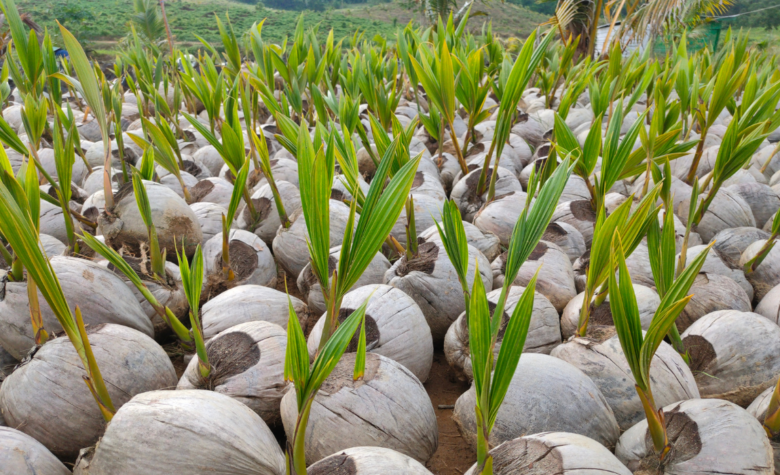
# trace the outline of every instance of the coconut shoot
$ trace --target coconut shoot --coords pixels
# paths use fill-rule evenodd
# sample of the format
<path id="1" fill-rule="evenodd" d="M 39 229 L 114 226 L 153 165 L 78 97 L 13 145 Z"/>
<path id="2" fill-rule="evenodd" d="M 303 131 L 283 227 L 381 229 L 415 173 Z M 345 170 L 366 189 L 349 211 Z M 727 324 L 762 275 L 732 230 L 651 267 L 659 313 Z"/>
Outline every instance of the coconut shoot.
<path id="1" fill-rule="evenodd" d="M 780 234 L 780 212 L 776 213 L 771 226 L 771 233 L 769 237 L 755 256 L 745 263 L 743 268 L 746 275 L 752 274 L 768 255 L 776 243 L 776 239 Z"/>
<path id="2" fill-rule="evenodd" d="M 140 243 L 140 251 L 142 258 L 142 262 L 148 258 L 151 264 L 150 268 L 153 278 L 157 280 L 163 280 L 165 276 L 166 249 L 160 249 L 156 228 L 152 219 L 151 205 L 140 173 L 134 168 L 133 173 L 132 184 L 137 206 L 144 223 L 147 227 L 148 239 L 148 246 L 144 243 Z"/>
<path id="3" fill-rule="evenodd" d="M 207 351 L 203 336 L 203 330 L 202 323 L 200 319 L 199 309 L 203 280 L 203 257 L 200 245 L 198 245 L 192 260 L 191 266 L 184 252 L 179 253 L 177 249 L 177 254 L 182 281 L 185 294 L 190 307 L 189 314 L 193 339 L 198 359 L 198 363 L 200 374 L 203 379 L 208 378 L 212 368 L 209 362 Z"/>

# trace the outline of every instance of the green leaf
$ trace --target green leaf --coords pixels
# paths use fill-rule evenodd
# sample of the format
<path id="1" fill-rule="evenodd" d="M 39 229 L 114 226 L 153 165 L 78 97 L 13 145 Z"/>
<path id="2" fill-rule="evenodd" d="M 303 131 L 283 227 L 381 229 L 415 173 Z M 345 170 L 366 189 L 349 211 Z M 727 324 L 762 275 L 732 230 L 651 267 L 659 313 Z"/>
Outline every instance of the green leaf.
<path id="1" fill-rule="evenodd" d="M 285 357 L 284 376 L 284 380 L 293 382 L 295 387 L 298 411 L 302 410 L 306 396 L 304 392 L 310 375 L 309 357 L 305 337 L 291 300 L 288 293 L 288 309 L 287 344 Z"/>
<path id="2" fill-rule="evenodd" d="M 477 396 L 477 405 L 484 410 L 488 409 L 481 406 L 480 401 L 483 391 L 487 389 L 490 379 L 490 364 L 492 359 L 491 344 L 491 333 L 490 312 L 487 298 L 482 279 L 475 277 L 472 288 L 470 302 L 466 315 L 468 320 L 469 338 L 469 348 L 474 378 L 474 384 Z M 477 260 L 475 275 L 479 275 L 479 265 Z"/>

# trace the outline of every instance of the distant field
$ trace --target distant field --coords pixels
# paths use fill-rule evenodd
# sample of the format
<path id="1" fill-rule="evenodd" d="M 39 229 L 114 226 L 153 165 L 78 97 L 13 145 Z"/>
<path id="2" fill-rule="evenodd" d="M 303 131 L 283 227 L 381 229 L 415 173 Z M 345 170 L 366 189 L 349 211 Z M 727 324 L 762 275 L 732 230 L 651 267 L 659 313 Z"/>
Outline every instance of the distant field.
<path id="1" fill-rule="evenodd" d="M 219 35 L 214 20 L 215 13 L 223 19 L 228 15 L 237 35 L 243 34 L 256 22 L 267 18 L 263 30 L 263 37 L 276 43 L 294 31 L 299 12 L 272 9 L 268 8 L 257 9 L 252 5 L 222 0 L 215 1 L 197 0 L 175 0 L 166 3 L 166 10 L 172 30 L 177 42 L 190 47 L 198 45 L 195 33 L 210 42 L 219 42 Z M 20 10 L 31 14 L 35 21 L 53 30 L 56 26 L 55 19 L 59 19 L 82 40 L 91 41 L 93 48 L 101 52 L 110 52 L 114 41 L 127 33 L 132 7 L 130 0 L 17 0 Z M 321 12 L 306 12 L 306 25 L 313 25 L 319 22 L 321 31 L 333 29 L 335 38 L 350 36 L 357 30 L 364 31 L 369 39 L 377 34 L 389 36 L 412 19 L 419 20 L 417 12 L 410 11 L 398 3 L 369 4 Z M 489 15 L 474 18 L 469 23 L 475 31 L 488 21 L 492 21 L 494 31 L 504 37 L 512 36 L 525 37 L 540 23 L 546 20 L 545 16 L 522 7 L 494 0 L 487 6 L 478 4 L 474 10 L 485 10 Z"/>

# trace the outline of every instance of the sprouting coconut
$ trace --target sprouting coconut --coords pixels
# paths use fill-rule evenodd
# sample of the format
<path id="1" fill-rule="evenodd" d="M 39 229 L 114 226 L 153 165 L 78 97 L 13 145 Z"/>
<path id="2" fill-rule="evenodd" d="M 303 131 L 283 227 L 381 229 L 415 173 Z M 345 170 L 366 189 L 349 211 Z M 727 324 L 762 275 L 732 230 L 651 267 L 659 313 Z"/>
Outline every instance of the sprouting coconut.
<path id="1" fill-rule="evenodd" d="M 151 337 L 154 333 L 152 323 L 133 293 L 117 275 L 98 264 L 82 259 L 59 256 L 50 260 L 53 269 L 59 280 L 65 296 L 72 307 L 78 305 L 81 309 L 85 324 L 95 326 L 105 323 L 112 323 L 126 326 L 139 331 Z M 0 302 L 0 343 L 15 359 L 22 360 L 35 345 L 33 328 L 30 318 L 27 284 L 23 282 L 11 282 L 6 280 L 0 283 L 3 287 L 2 298 Z M 61 326 L 39 289 L 39 299 L 44 327 L 48 331 L 61 331 Z"/>
<path id="2" fill-rule="evenodd" d="M 493 461 L 493 475 L 534 475 L 538 474 L 575 475 L 585 472 L 589 475 L 631 475 L 631 471 L 626 468 L 607 448 L 595 441 L 582 435 L 564 432 L 544 432 L 507 441 L 490 451 Z M 477 475 L 475 465 L 464 475 Z"/>
<path id="3" fill-rule="evenodd" d="M 64 243 L 68 243 L 68 236 L 65 221 L 66 217 L 61 207 L 42 200 L 40 204 L 40 232 L 55 237 Z M 78 230 L 80 224 L 72 220 L 74 228 Z"/>
<path id="4" fill-rule="evenodd" d="M 566 362 L 548 355 L 528 353 L 522 355 L 496 419 L 489 441 L 492 447 L 526 434 L 533 434 L 547 430 L 571 432 L 587 436 L 607 447 L 614 447 L 619 435 L 619 428 L 611 408 L 599 389 L 592 380 L 578 369 Z M 453 417 L 460 432 L 472 448 L 476 447 L 477 439 L 475 411 L 475 391 L 473 386 L 456 401 Z"/>
<path id="5" fill-rule="evenodd" d="M 201 389 L 212 390 L 229 396 L 242 402 L 259 415 L 269 425 L 276 425 L 280 420 L 279 406 L 286 389 L 284 378 L 284 365 L 287 335 L 283 328 L 275 324 L 263 321 L 253 321 L 240 324 L 223 331 L 211 339 L 206 346 L 208 360 L 213 369 L 207 378 L 203 378 L 200 374 L 197 357 L 191 360 L 178 384 L 177 389 Z"/>
<path id="6" fill-rule="evenodd" d="M 213 298 L 203 305 L 201 309 L 201 320 L 204 332 L 204 340 L 208 340 L 215 336 L 219 333 L 241 323 L 256 321 L 265 321 L 277 324 L 286 330 L 289 317 L 288 306 L 288 296 L 284 293 L 271 288 L 257 285 L 241 285 L 228 290 Z M 299 299 L 291 296 L 290 300 L 303 328 L 306 328 L 309 312 L 307 305 Z"/>
<path id="7" fill-rule="evenodd" d="M 512 128 L 512 134 L 519 136 L 530 145 L 535 148 L 541 145 L 545 140 L 544 135 L 547 130 L 536 120 L 534 119 L 529 120 L 529 115 L 525 113 L 518 113 L 515 124 Z"/>
<path id="8" fill-rule="evenodd" d="M 152 221 L 155 225 L 161 249 L 167 249 L 170 256 L 176 255 L 174 250 L 183 246 L 188 257 L 193 254 L 197 245 L 202 242 L 202 233 L 195 214 L 185 201 L 169 188 L 157 183 L 144 181 L 144 185 L 151 207 Z M 121 187 L 114 197 L 115 207 L 111 210 L 107 210 L 99 217 L 99 223 L 109 245 L 117 249 L 124 246 L 140 256 L 139 245 L 148 242 L 148 230 L 141 216 L 134 194 L 132 182 Z"/>
<path id="9" fill-rule="evenodd" d="M 617 335 L 600 343 L 586 338 L 575 338 L 555 348 L 551 355 L 568 362 L 588 375 L 600 389 L 612 409 L 621 430 L 626 430 L 645 418 L 643 406 L 635 388 L 635 382 Z M 657 405 L 664 406 L 683 400 L 699 398 L 699 393 L 694 376 L 682 358 L 669 344 L 662 342 L 654 356 L 650 368 L 650 379 L 653 389 L 653 396 Z"/>
<path id="10" fill-rule="evenodd" d="M 418 245 L 418 255 L 409 261 L 404 255 L 385 273 L 384 282 L 403 291 L 414 299 L 426 317 L 435 343 L 440 343 L 452 323 L 465 309 L 462 289 L 455 269 L 452 265 L 440 240 L 435 240 Z M 492 290 L 493 280 L 490 264 L 481 252 L 472 246 L 468 246 L 468 266 L 467 279 L 472 286 L 476 271 L 475 261 L 479 260 L 479 276 L 487 290 Z"/>
<path id="11" fill-rule="evenodd" d="M 203 246 L 204 267 L 203 298 L 208 299 L 221 293 L 228 289 L 242 285 L 260 285 L 274 288 L 277 280 L 277 271 L 275 261 L 268 246 L 257 236 L 251 232 L 238 229 L 229 231 L 229 262 L 226 269 L 223 253 L 223 236 L 222 232 L 216 235 Z"/>
<path id="12" fill-rule="evenodd" d="M 725 188 L 717 193 L 709 206 L 708 210 L 702 217 L 700 222 L 694 229 L 701 237 L 703 241 L 710 242 L 717 233 L 725 229 L 745 226 L 756 227 L 756 222 L 750 207 L 741 196 L 731 189 Z M 690 202 L 690 194 L 678 205 L 677 214 L 682 221 L 687 224 Z"/>
<path id="13" fill-rule="evenodd" d="M 639 422 L 621 436 L 615 451 L 617 458 L 636 474 L 657 474 L 704 473 L 711 474 L 722 473 L 746 475 L 751 474 L 770 475 L 774 474 L 772 449 L 761 424 L 745 410 L 727 401 L 712 399 L 693 399 L 663 407 L 664 422 L 669 438 L 670 449 L 661 463 L 655 451 L 646 420 Z"/>
<path id="14" fill-rule="evenodd" d="M 740 227 L 723 230 L 713 237 L 715 243 L 713 247 L 721 259 L 731 268 L 738 268 L 741 256 L 749 245 L 756 241 L 769 238 L 770 233 L 754 227 Z"/>
<path id="15" fill-rule="evenodd" d="M 780 373 L 780 326 L 758 314 L 729 310 L 711 312 L 699 319 L 682 334 L 684 344 L 690 355 L 692 369 L 702 396 L 728 400 L 743 407 L 747 406 L 766 388 L 775 384 Z"/>
<path id="16" fill-rule="evenodd" d="M 90 391 L 81 378 L 87 375 L 75 350 L 68 338 L 55 338 L 42 346 L 29 360 L 10 375 L 0 387 L 0 407 L 9 426 L 17 427 L 40 442 L 56 455 L 65 460 L 74 460 L 80 449 L 94 444 L 103 432 L 104 419 Z M 135 330 L 120 325 L 106 324 L 88 327 L 89 339 L 97 362 L 115 407 L 120 407 L 136 394 L 176 386 L 176 376 L 172 363 L 162 348 L 151 338 Z M 52 430 L 52 421 L 56 421 L 56 430 Z"/>
<path id="17" fill-rule="evenodd" d="M 681 333 L 702 317 L 710 313 L 720 310 L 733 310 L 741 312 L 752 312 L 751 302 L 744 290 L 732 279 L 716 274 L 700 273 L 696 278 L 689 292 L 693 297 L 682 312 L 676 321 L 678 329 Z"/>
<path id="18" fill-rule="evenodd" d="M 71 471 L 42 444 L 23 432 L 7 427 L 0 427 L 0 473 L 11 475 L 70 475 Z"/>
<path id="19" fill-rule="evenodd" d="M 537 291 L 534 295 L 533 311 L 523 351 L 525 353 L 542 353 L 549 354 L 555 347 L 561 343 L 559 320 L 557 311 L 546 297 Z M 473 379 L 473 373 L 470 355 L 468 320 L 464 311 L 451 326 L 446 335 L 444 342 L 444 352 L 448 362 L 460 379 L 467 380 Z M 497 344 L 493 351 L 497 359 L 508 321 L 526 288 L 519 286 L 512 286 L 508 292 L 505 310 L 499 331 Z M 499 288 L 487 294 L 488 302 L 491 314 L 494 310 L 501 293 Z"/>
<path id="20" fill-rule="evenodd" d="M 538 271 L 536 290 L 549 299 L 558 312 L 562 311 L 571 299 L 577 295 L 574 277 L 574 272 L 569 258 L 563 250 L 554 244 L 544 241 L 540 241 L 521 267 L 513 284 L 523 286 L 527 285 Z M 507 254 L 504 253 L 491 263 L 494 279 L 494 287 L 503 285 Z"/>
<path id="21" fill-rule="evenodd" d="M 779 285 L 772 288 L 761 300 L 755 308 L 754 312 L 763 316 L 779 325 L 780 325 L 780 285 Z"/>
<path id="22" fill-rule="evenodd" d="M 279 265 L 293 278 L 297 278 L 309 260 L 308 245 L 307 246 L 308 233 L 304 216 L 302 210 L 298 210 L 289 217 L 292 224 L 289 228 L 280 227 L 273 241 L 273 252 Z M 349 216 L 349 207 L 340 201 L 330 200 L 329 208 L 330 212 L 330 240 L 331 246 L 341 245 Z"/>
<path id="23" fill-rule="evenodd" d="M 246 229 L 255 233 L 267 244 L 271 245 L 282 223 L 278 213 L 272 190 L 270 185 L 263 185 L 254 192 L 251 198 L 257 214 L 257 222 L 253 222 L 249 209 L 242 203 L 236 217 L 236 226 L 242 229 Z M 294 185 L 286 181 L 275 181 L 286 213 L 290 216 L 301 209 L 300 190 Z"/>
<path id="24" fill-rule="evenodd" d="M 228 208 L 231 198 L 233 190 L 233 184 L 222 178 L 211 177 L 200 181 L 193 186 L 189 187 L 192 203 L 203 202 L 215 203 L 224 207 Z"/>
<path id="25" fill-rule="evenodd" d="M 340 360 L 315 397 L 311 410 L 305 442 L 306 463 L 312 464 L 336 452 L 353 447 L 376 446 L 395 450 L 422 463 L 427 462 L 438 447 L 438 431 L 435 414 L 428 395 L 419 380 L 401 364 L 375 353 L 366 353 L 365 375 L 361 380 L 353 381 L 356 353 L 347 353 Z M 297 413 L 295 390 L 290 390 L 282 400 L 281 407 L 282 418 L 288 438 L 293 434 Z"/>
<path id="26" fill-rule="evenodd" d="M 542 240 L 556 245 L 566 253 L 572 264 L 581 256 L 586 252 L 586 245 L 581 233 L 574 227 L 564 222 L 550 223 L 542 237 Z"/>
<path id="27" fill-rule="evenodd" d="M 763 392 L 746 408 L 747 412 L 757 419 L 759 422 L 764 423 L 775 388 L 776 387 L 769 387 Z M 773 473 L 777 474 L 780 467 L 780 443 L 774 437 L 769 439 L 771 445 L 774 453 L 775 472 Z"/>
<path id="28" fill-rule="evenodd" d="M 483 232 L 471 223 L 463 221 L 464 229 L 468 243 L 482 252 L 490 262 L 497 257 L 501 251 L 501 246 L 500 241 L 497 236 L 489 232 Z M 434 225 L 418 233 L 418 238 L 428 241 L 440 239 L 438 228 Z"/>
<path id="29" fill-rule="evenodd" d="M 728 186 L 726 189 L 733 191 L 741 197 L 750 207 L 753 213 L 756 223 L 756 227 L 762 228 L 767 221 L 771 218 L 780 206 L 780 198 L 774 190 L 767 185 L 753 182 Z"/>
<path id="30" fill-rule="evenodd" d="M 390 449 L 379 447 L 352 447 L 327 457 L 307 468 L 308 475 L 380 475 L 433 475 L 421 463 L 408 456 Z"/>
<path id="31" fill-rule="evenodd" d="M 198 475 L 212 474 L 216 471 L 238 475 L 282 475 L 286 472 L 284 455 L 268 426 L 251 409 L 230 397 L 212 391 L 190 390 L 150 391 L 136 396 L 119 409 L 106 430 L 90 459 L 82 457 L 74 474 L 84 475 L 164 475 L 178 473 Z M 171 444 L 175 444 L 176 450 L 171 450 Z"/>
<path id="32" fill-rule="evenodd" d="M 213 145 L 206 145 L 199 148 L 192 156 L 193 160 L 200 165 L 208 169 L 212 176 L 218 176 L 224 164 L 224 161 L 219 153 Z"/>
<path id="33" fill-rule="evenodd" d="M 589 200 L 576 200 L 578 201 L 563 202 L 559 203 L 551 219 L 552 222 L 561 222 L 571 225 L 581 233 L 587 247 L 589 248 L 593 239 L 594 228 L 596 219 L 596 215 Z"/>
<path id="34" fill-rule="evenodd" d="M 428 195 L 423 195 L 411 194 L 414 206 L 414 213 L 415 229 L 424 230 L 435 226 L 436 220 L 439 220 L 442 212 L 443 201 Z M 406 228 L 408 220 L 405 206 L 389 235 L 393 236 L 402 246 L 407 247 L 407 235 Z"/>
<path id="35" fill-rule="evenodd" d="M 755 291 L 754 297 L 756 301 L 762 300 L 770 290 L 780 283 L 780 248 L 772 247 L 761 263 L 751 272 L 747 274 L 747 279 Z M 760 239 L 749 245 L 742 254 L 739 263 L 741 268 L 758 255 L 766 243 L 766 239 Z"/>
<path id="36" fill-rule="evenodd" d="M 604 301 L 590 313 L 588 328 L 588 337 L 594 337 L 602 341 L 615 335 L 613 316 L 609 304 L 609 294 Z M 660 299 L 656 291 L 644 285 L 633 283 L 633 289 L 635 294 L 641 323 L 644 330 L 648 329 L 657 308 L 660 304 Z M 574 336 L 577 330 L 584 296 L 583 291 L 569 301 L 561 315 L 561 328 L 564 340 Z"/>
<path id="37" fill-rule="evenodd" d="M 439 178 L 438 172 L 436 175 L 422 171 L 418 171 L 415 176 L 411 191 L 415 196 L 420 195 L 426 195 L 430 197 L 443 202 L 447 197 L 443 186 Z"/>
<path id="38" fill-rule="evenodd" d="M 499 237 L 500 241 L 503 246 L 508 246 L 515 224 L 526 207 L 526 203 L 528 196 L 523 191 L 516 191 L 504 195 L 485 205 L 474 215 L 473 224 L 483 232 L 489 232 Z"/>
<path id="39" fill-rule="evenodd" d="M 305 297 L 311 313 L 317 315 L 324 313 L 326 310 L 325 300 L 322 293 L 322 288 L 318 280 L 311 269 L 311 263 L 308 263 L 297 279 L 297 286 L 302 295 Z M 389 260 L 378 251 L 362 275 L 350 290 L 356 289 L 363 286 L 371 284 L 381 284 L 387 271 L 391 266 Z M 330 276 L 337 269 L 341 250 L 341 246 L 331 248 L 329 260 L 329 270 Z"/>
<path id="40" fill-rule="evenodd" d="M 85 178 L 82 184 L 83 190 L 89 195 L 90 195 L 103 190 L 104 182 L 103 166 L 98 167 L 94 167 L 92 172 Z M 121 169 L 111 169 L 112 179 L 112 185 L 113 186 L 115 193 L 122 181 L 122 173 Z"/>
<path id="41" fill-rule="evenodd" d="M 484 194 L 478 194 L 478 188 L 481 169 L 477 169 L 472 171 L 454 183 L 450 194 L 450 198 L 457 203 L 462 215 L 463 220 L 469 222 L 473 222 L 475 216 L 485 202 L 487 195 L 488 188 L 486 185 Z M 502 196 L 512 192 L 522 192 L 522 188 L 519 181 L 511 171 L 498 167 L 498 174 L 495 185 L 495 196 Z M 489 168 L 486 174 L 485 183 L 488 184 L 492 178 L 493 168 Z"/>
<path id="42" fill-rule="evenodd" d="M 730 261 L 721 258 L 717 252 L 710 252 L 707 256 L 701 271 L 710 275 L 715 274 L 727 277 L 738 283 L 748 296 L 749 300 L 753 301 L 754 289 L 750 282 L 746 278 L 741 266 L 732 266 Z M 685 262 L 692 262 L 695 257 L 707 247 L 703 245 L 688 247 Z"/>
<path id="43" fill-rule="evenodd" d="M 433 358 L 433 343 L 428 325 L 422 312 L 413 299 L 399 290 L 389 286 L 388 285 L 366 285 L 351 291 L 344 296 L 339 314 L 339 322 L 343 321 L 365 301 L 369 298 L 365 316 L 366 322 L 366 347 L 367 351 L 389 358 L 404 366 L 423 383 L 427 381 Z M 308 338 L 308 349 L 311 358 L 316 354 L 324 326 L 325 320 L 323 315 L 314 326 Z M 358 334 L 346 351 L 353 352 L 357 350 Z"/>
<path id="44" fill-rule="evenodd" d="M 201 232 L 203 237 L 203 243 L 207 242 L 216 235 L 222 233 L 222 215 L 228 215 L 228 209 L 215 203 L 201 202 L 191 203 L 190 207 L 193 211 L 201 228 Z"/>

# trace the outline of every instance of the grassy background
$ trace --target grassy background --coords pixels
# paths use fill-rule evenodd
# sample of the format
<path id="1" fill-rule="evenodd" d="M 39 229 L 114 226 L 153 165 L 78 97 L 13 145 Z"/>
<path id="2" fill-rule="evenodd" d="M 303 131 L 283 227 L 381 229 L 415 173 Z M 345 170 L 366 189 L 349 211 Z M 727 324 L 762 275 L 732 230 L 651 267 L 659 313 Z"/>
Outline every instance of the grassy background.
<path id="1" fill-rule="evenodd" d="M 196 34 L 211 42 L 220 42 L 213 14 L 217 14 L 223 19 L 228 15 L 237 35 L 241 35 L 255 23 L 266 17 L 262 37 L 274 42 L 281 42 L 285 35 L 292 35 L 300 12 L 266 8 L 225 0 L 170 0 L 166 5 L 166 12 L 176 41 L 186 47 L 198 47 Z M 83 41 L 100 53 L 110 53 L 116 40 L 127 35 L 129 18 L 133 15 L 131 0 L 17 0 L 20 11 L 29 13 L 35 21 L 55 32 L 57 18 Z M 321 12 L 304 12 L 307 26 L 319 23 L 321 33 L 333 29 L 336 39 L 351 35 L 358 30 L 366 32 L 366 37 L 370 38 L 377 34 L 390 36 L 411 20 L 419 21 L 418 12 L 410 10 L 398 2 L 354 5 L 347 8 L 331 9 Z M 547 20 L 547 16 L 517 5 L 494 0 L 489 5 L 479 4 L 473 9 L 485 11 L 488 15 L 473 18 L 470 22 L 472 28 L 478 31 L 486 21 L 492 21 L 494 32 L 504 37 L 526 37 L 538 24 Z"/>

